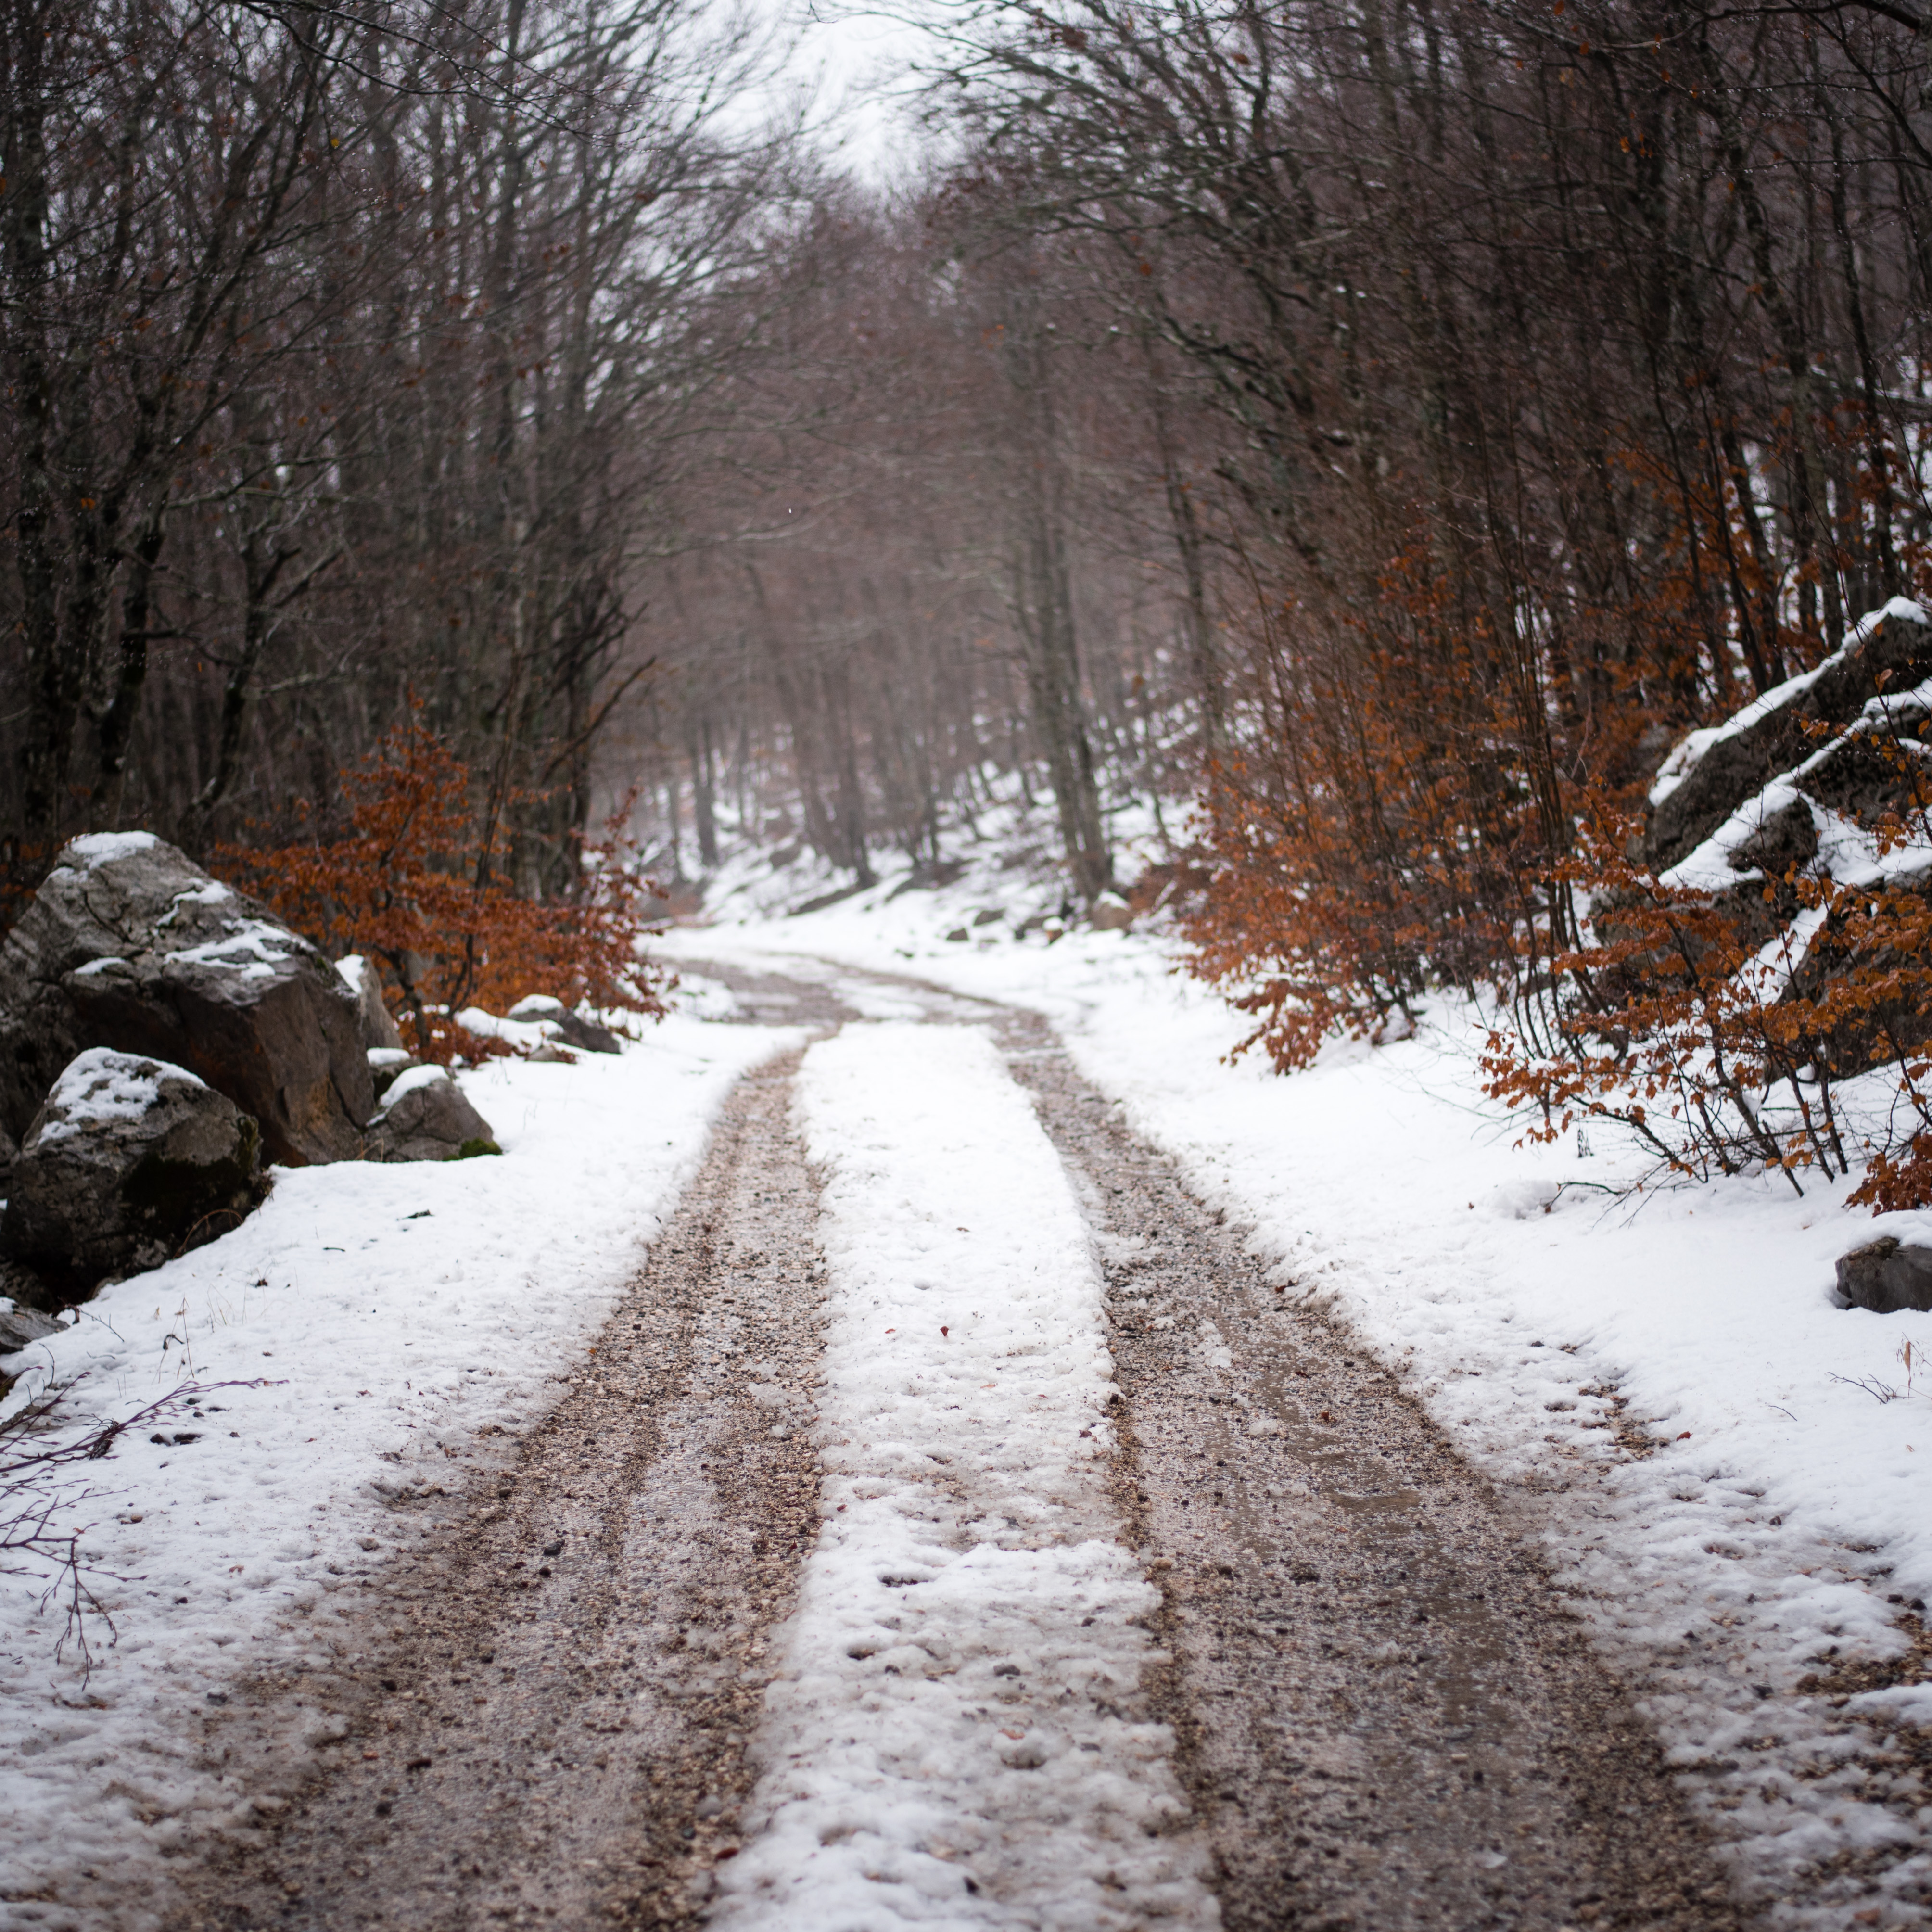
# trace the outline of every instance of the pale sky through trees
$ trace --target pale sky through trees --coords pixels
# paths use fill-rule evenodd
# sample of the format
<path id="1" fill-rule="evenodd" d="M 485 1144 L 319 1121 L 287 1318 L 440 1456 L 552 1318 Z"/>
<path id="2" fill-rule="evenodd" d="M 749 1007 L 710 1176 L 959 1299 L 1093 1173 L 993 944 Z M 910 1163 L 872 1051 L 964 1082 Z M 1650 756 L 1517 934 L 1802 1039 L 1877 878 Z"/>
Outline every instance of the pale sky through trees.
<path id="1" fill-rule="evenodd" d="M 798 36 L 778 86 L 808 88 L 815 92 L 815 118 L 823 124 L 823 142 L 858 179 L 869 184 L 887 185 L 904 176 L 922 143 L 916 122 L 917 82 L 912 68 L 934 45 L 924 30 L 892 14 L 830 0 L 765 0 L 766 5 Z"/>

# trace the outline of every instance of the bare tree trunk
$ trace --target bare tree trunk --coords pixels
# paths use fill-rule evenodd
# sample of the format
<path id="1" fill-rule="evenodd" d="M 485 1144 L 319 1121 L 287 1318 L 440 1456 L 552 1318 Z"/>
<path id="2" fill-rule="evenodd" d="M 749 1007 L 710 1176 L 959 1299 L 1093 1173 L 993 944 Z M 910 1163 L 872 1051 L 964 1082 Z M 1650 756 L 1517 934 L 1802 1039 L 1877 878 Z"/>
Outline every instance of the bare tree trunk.
<path id="1" fill-rule="evenodd" d="M 1032 724 L 1053 788 L 1068 866 L 1076 890 L 1089 903 L 1112 885 L 1112 860 L 1105 834 L 1094 760 L 1085 722 L 1067 556 L 1064 496 L 1050 357 L 1035 292 L 1022 280 L 1010 293 L 1006 364 L 1019 406 L 1020 434 L 1012 456 L 1019 476 L 1013 497 L 1021 519 L 1012 569 L 1012 606 L 1024 650 Z"/>

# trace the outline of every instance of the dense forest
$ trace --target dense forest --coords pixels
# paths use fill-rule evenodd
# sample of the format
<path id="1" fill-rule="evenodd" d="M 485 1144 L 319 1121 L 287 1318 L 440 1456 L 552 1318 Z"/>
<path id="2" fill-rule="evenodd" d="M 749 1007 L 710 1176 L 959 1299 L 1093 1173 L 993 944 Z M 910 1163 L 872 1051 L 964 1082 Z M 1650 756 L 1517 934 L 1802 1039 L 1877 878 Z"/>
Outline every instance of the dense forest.
<path id="1" fill-rule="evenodd" d="M 1007 780 L 1048 800 L 1074 904 L 1116 884 L 1108 812 L 1128 796 L 1167 803 L 1200 970 L 1244 1000 L 1283 1066 L 1337 1026 L 1373 1033 L 1444 982 L 1513 1001 L 1528 1046 L 1503 1054 L 1514 1098 L 1562 1105 L 1612 1009 L 1621 1066 L 1635 996 L 1576 965 L 1606 892 L 1660 903 L 1629 844 L 1649 782 L 1671 746 L 1837 651 L 1860 614 L 1929 587 L 1932 138 L 1926 19 L 1913 4 L 965 4 L 928 21 L 921 157 L 890 188 L 839 172 L 802 125 L 753 119 L 773 46 L 688 0 L 465 0 L 435 8 L 254 0 L 7 0 L 0 14 L 0 468 L 5 858 L 16 890 L 74 831 L 139 823 L 200 852 L 338 837 L 354 770 L 400 726 L 435 734 L 470 788 L 464 874 L 568 902 L 611 814 L 660 877 L 709 868 L 726 832 L 808 846 L 857 881 L 890 849 L 937 869 L 949 832 Z M 1740 958 L 1737 938 L 1696 946 L 1675 982 L 1706 1050 L 1725 1052 L 1709 989 Z M 1828 1089 L 1844 1016 L 1752 1053 Z"/>

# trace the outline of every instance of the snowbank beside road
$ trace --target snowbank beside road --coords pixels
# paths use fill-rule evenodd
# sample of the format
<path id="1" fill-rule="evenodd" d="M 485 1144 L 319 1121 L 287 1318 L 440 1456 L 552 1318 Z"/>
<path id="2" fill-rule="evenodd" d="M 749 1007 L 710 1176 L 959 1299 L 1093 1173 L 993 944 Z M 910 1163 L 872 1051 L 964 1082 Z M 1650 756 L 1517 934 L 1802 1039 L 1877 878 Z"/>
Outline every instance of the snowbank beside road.
<path id="1" fill-rule="evenodd" d="M 84 1682 L 71 1648 L 56 1663 L 62 1615 L 33 1576 L 0 1576 L 0 1926 L 79 1924 L 88 1868 L 171 1848 L 200 1825 L 245 1816 L 252 1793 L 201 1755 L 198 1712 L 248 1672 L 305 1654 L 317 1640 L 308 1615 L 388 1558 L 398 1534 L 385 1499 L 458 1480 L 478 1450 L 548 1407 L 550 1388 L 583 1352 L 703 1150 L 711 1119 L 738 1075 L 796 1036 L 674 1016 L 617 1058 L 590 1055 L 572 1065 L 496 1061 L 463 1083 L 497 1130 L 506 1155 L 445 1163 L 346 1164 L 281 1172 L 267 1204 L 232 1235 L 101 1292 L 70 1329 L 8 1363 L 22 1377 L 9 1410 L 52 1380 L 76 1382 L 76 1405 L 106 1419 L 126 1417 L 186 1382 L 202 1391 L 84 1468 L 97 1494 L 78 1510 L 90 1580 L 114 1625 L 94 1624 L 95 1668 Z"/>
<path id="2" fill-rule="evenodd" d="M 1523 1150 L 1480 1092 L 1472 1042 L 1450 1014 L 1413 1040 L 1378 1048 L 1339 1045 L 1316 1069 L 1281 1080 L 1253 1063 L 1223 1064 L 1242 1027 L 1217 999 L 1172 974 L 1171 947 L 1137 934 L 1073 934 L 1051 948 L 994 936 L 962 944 L 942 938 L 998 882 L 982 877 L 940 896 L 880 890 L 803 917 L 692 930 L 674 936 L 673 952 L 777 964 L 788 952 L 838 986 L 837 962 L 1034 1007 L 1055 1021 L 1084 1074 L 1275 1262 L 1282 1294 L 1325 1300 L 1367 1338 L 1481 1467 L 1527 1490 L 1556 1569 L 1732 1844 L 1740 1882 L 1784 1924 L 1838 1925 L 1878 1900 L 1879 1924 L 1931 1923 L 1932 1882 L 1916 1775 L 1886 1764 L 1868 1726 L 1900 1719 L 1932 1724 L 1932 1692 L 1910 1685 L 1865 1693 L 1850 1666 L 1899 1657 L 1909 1642 L 1898 1621 L 1932 1594 L 1932 1372 L 1909 1380 L 1900 1348 L 1932 1348 L 1932 1316 L 1839 1310 L 1829 1298 L 1835 1256 L 1879 1232 L 1932 1239 L 1932 1220 L 1846 1214 L 1843 1186 L 1761 1178 L 1616 1202 L 1606 1191 L 1624 1156 L 1608 1144 Z M 1778 1903 L 1802 1873 L 1831 1860 L 1838 1875 L 1807 1884 L 1813 1907 Z"/>

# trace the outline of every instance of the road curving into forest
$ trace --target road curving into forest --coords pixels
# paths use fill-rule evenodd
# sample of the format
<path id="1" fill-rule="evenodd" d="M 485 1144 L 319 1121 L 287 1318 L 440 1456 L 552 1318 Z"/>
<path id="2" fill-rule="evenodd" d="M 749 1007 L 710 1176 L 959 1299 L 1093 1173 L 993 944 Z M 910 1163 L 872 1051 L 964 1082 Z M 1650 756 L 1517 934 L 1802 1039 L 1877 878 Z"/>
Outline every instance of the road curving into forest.
<path id="1" fill-rule="evenodd" d="M 734 988 L 746 1019 L 804 1024 L 829 1041 L 890 1015 L 900 1057 L 918 1062 L 872 1206 L 836 1160 L 838 1061 L 776 1060 L 740 1083 L 706 1161 L 565 1399 L 473 1492 L 398 1503 L 422 1532 L 359 1611 L 362 1640 L 299 1691 L 345 1732 L 334 1760 L 254 1838 L 181 1862 L 172 1928 L 782 1926 L 1295 1928 L 1295 1932 L 1614 1926 L 1718 1932 L 1740 1922 L 1707 1846 L 1643 1727 L 1550 1588 L 1527 1529 L 1346 1330 L 1280 1301 L 1259 1262 L 1088 1084 L 1038 1018 L 880 976 L 690 964 Z M 1037 1387 L 1000 1386 L 982 1415 L 951 1394 L 952 1324 L 896 1345 L 892 1461 L 866 1401 L 852 1326 L 899 1226 L 983 1240 L 1001 1216 L 1038 1219 L 1042 1270 L 1069 1330 L 1006 1351 Z M 925 1539 L 917 1561 L 874 1562 L 893 1615 L 846 1588 L 866 1510 L 889 1498 Z M 243 1687 L 265 1736 L 285 1734 L 290 1685 Z M 1074 1400 L 1090 1327 L 1112 1390 L 1090 1413 Z M 995 1052 L 920 1043 L 906 1027 L 981 1028 Z M 905 1643 L 845 1642 L 838 1618 L 883 1621 Z M 964 1740 L 919 1756 L 907 1719 Z M 914 1162 L 920 1132 L 949 1137 L 944 1161 Z M 974 1186 L 988 1230 L 950 1225 Z M 1006 1564 L 975 1597 L 958 1579 Z"/>

